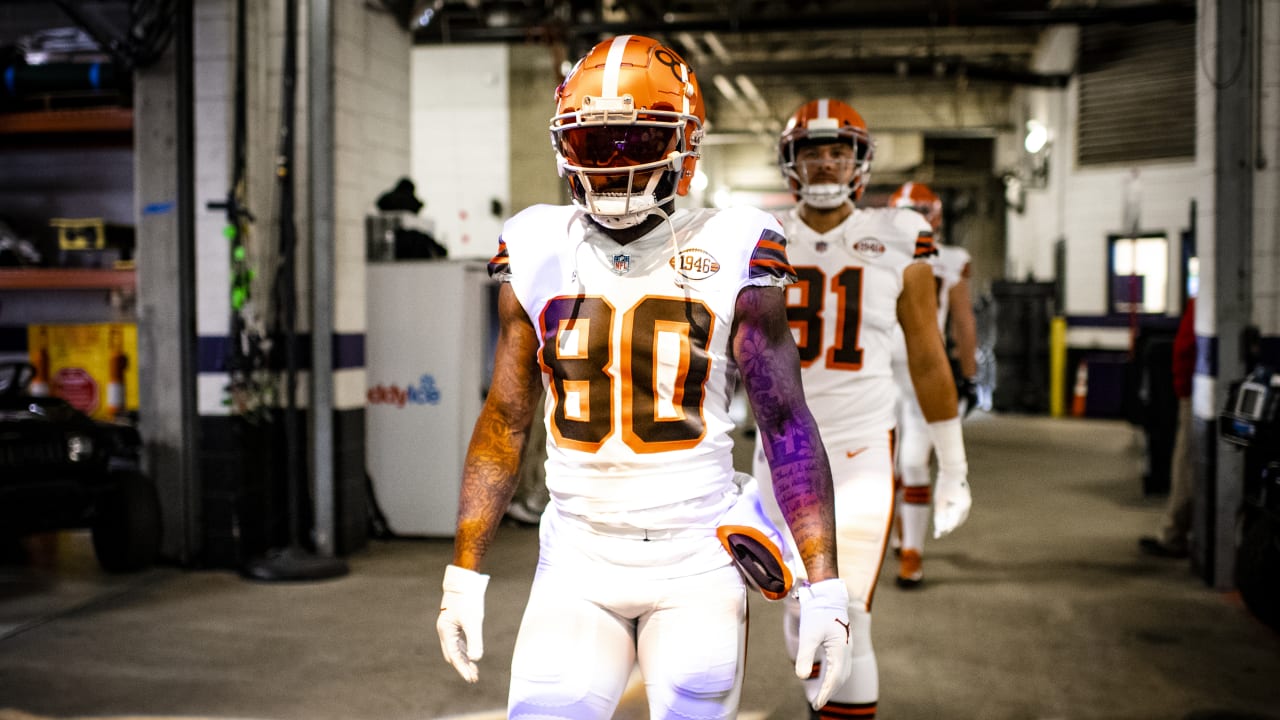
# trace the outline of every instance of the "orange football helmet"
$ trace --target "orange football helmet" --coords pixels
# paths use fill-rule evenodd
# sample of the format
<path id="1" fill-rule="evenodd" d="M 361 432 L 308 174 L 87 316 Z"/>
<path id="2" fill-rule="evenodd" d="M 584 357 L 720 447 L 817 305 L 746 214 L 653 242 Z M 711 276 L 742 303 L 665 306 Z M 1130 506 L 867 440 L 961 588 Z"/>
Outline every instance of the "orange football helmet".
<path id="1" fill-rule="evenodd" d="M 671 49 L 650 38 L 636 35 L 624 35 L 600 42 L 575 64 L 555 93 L 556 113 L 549 125 L 560 174 L 566 177 L 572 199 L 602 225 L 616 229 L 635 226 L 677 195 L 686 195 L 695 169 L 705 121 L 705 107 L 693 70 Z"/>
<path id="2" fill-rule="evenodd" d="M 935 233 L 939 230 L 942 220 L 942 204 L 940 198 L 926 185 L 909 181 L 901 186 L 891 195 L 888 205 L 895 208 L 910 208 L 920 213 L 928 221 Z"/>
<path id="3" fill-rule="evenodd" d="M 793 193 L 807 204 L 821 208 L 837 207 L 851 196 L 855 201 L 860 197 L 869 180 L 870 166 L 874 153 L 874 145 L 864 120 L 856 110 L 839 100 L 823 98 L 807 102 L 798 109 L 788 121 L 781 134 L 778 146 L 778 160 L 779 166 Z M 797 151 L 805 146 L 830 143 L 848 143 L 852 148 L 852 175 L 848 183 L 810 182 L 810 173 L 803 163 L 797 163 Z"/>

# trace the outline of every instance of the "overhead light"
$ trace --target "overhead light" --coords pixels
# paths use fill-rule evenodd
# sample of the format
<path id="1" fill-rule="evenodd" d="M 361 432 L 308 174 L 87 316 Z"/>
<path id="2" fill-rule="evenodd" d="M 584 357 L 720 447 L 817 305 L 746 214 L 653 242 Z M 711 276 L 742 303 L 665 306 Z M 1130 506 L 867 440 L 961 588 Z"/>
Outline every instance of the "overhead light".
<path id="1" fill-rule="evenodd" d="M 1026 122 L 1026 134 L 1024 140 L 1024 149 L 1029 153 L 1035 155 L 1045 148 L 1048 142 L 1048 129 L 1038 120 L 1033 119 Z"/>
<path id="2" fill-rule="evenodd" d="M 712 52 L 721 63 L 728 64 L 732 62 L 732 58 L 728 51 L 715 34 L 711 32 L 708 32 L 703 34 L 703 39 Z"/>
<path id="3" fill-rule="evenodd" d="M 676 38 L 691 56 L 691 60 L 699 67 L 705 64 L 706 57 L 695 38 L 688 32 L 680 32 L 675 35 Z"/>
<path id="4" fill-rule="evenodd" d="M 709 182 L 709 178 L 701 169 L 697 169 L 691 179 L 691 189 L 695 192 L 699 193 L 705 190 L 708 186 Z"/>
<path id="5" fill-rule="evenodd" d="M 416 21 L 419 28 L 426 28 L 431 22 L 434 16 L 435 12 L 434 8 L 430 7 L 426 7 Z"/>
<path id="6" fill-rule="evenodd" d="M 715 86 L 728 100 L 735 103 L 741 100 L 739 93 L 735 87 L 724 75 L 716 74 L 712 79 Z"/>

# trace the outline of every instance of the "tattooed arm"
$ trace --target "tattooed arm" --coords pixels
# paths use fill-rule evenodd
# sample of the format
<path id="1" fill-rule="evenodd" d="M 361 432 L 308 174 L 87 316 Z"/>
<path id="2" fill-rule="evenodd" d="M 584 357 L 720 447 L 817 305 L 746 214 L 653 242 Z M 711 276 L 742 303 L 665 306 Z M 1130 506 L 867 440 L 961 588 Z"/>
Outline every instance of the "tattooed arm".
<path id="1" fill-rule="evenodd" d="M 829 462 L 815 422 L 806 403 L 801 382 L 799 356 L 786 319 L 785 294 L 780 288 L 748 287 L 742 290 L 736 302 L 732 347 L 759 429 L 773 479 L 774 494 L 795 539 L 811 583 L 837 577 L 833 491 Z"/>
<path id="2" fill-rule="evenodd" d="M 492 382 L 488 395 L 474 428 L 466 456 L 460 493 L 453 565 L 477 571 L 516 489 L 520 464 L 540 390 L 540 371 L 536 357 L 538 342 L 536 331 L 509 284 L 504 283 L 499 290 L 499 329 Z"/>

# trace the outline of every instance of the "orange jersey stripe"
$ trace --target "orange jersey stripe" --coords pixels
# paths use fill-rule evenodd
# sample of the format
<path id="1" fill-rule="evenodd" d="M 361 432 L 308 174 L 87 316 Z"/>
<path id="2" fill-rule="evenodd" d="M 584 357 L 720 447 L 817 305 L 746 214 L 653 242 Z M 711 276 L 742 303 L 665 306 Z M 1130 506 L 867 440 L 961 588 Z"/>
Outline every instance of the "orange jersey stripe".
<path id="1" fill-rule="evenodd" d="M 931 490 L 930 486 L 903 486 L 903 502 L 910 504 L 929 504 L 931 501 Z"/>
<path id="2" fill-rule="evenodd" d="M 874 718 L 877 711 L 877 703 L 846 703 L 830 702 L 819 710 L 818 715 L 822 718 Z"/>
<path id="3" fill-rule="evenodd" d="M 782 269 L 789 273 L 793 272 L 792 267 L 789 263 L 773 260 L 767 260 L 759 259 L 750 261 L 750 266 L 755 267 L 769 267 Z"/>
<path id="4" fill-rule="evenodd" d="M 919 258 L 928 257 L 936 254 L 937 250 L 931 232 L 921 232 L 917 238 L 915 247 L 914 258 Z"/>

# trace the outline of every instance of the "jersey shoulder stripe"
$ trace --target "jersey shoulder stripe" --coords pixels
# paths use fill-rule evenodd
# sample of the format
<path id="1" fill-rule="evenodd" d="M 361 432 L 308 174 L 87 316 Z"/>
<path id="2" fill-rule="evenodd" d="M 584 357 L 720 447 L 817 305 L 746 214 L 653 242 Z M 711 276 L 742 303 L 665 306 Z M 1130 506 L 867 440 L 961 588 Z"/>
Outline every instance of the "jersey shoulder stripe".
<path id="1" fill-rule="evenodd" d="M 498 250 L 494 257 L 490 260 L 487 267 L 489 276 L 495 280 L 504 281 L 509 280 L 510 276 L 509 252 L 504 238 L 500 236 L 498 243 Z"/>
<path id="2" fill-rule="evenodd" d="M 932 257 L 937 255 L 937 249 L 934 243 L 931 231 L 921 231 L 917 236 L 915 244 L 914 259 L 922 259 Z"/>
<path id="3" fill-rule="evenodd" d="M 764 277 L 772 277 L 794 282 L 797 276 L 786 255 L 786 238 L 782 234 L 765 227 L 758 238 L 749 263 L 749 277 L 753 279 Z"/>

